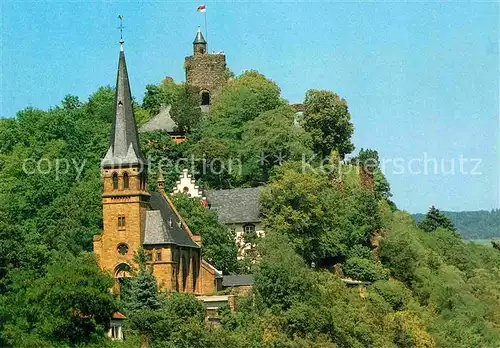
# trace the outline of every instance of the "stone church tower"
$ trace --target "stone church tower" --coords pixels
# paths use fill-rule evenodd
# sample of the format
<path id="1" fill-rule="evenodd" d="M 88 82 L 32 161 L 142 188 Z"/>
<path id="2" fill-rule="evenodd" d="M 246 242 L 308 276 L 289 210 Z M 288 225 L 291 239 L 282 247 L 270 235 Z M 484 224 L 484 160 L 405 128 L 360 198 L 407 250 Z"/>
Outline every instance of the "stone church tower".
<path id="1" fill-rule="evenodd" d="M 160 287 L 172 291 L 191 292 L 197 294 L 208 294 L 216 290 L 218 274 L 214 267 L 201 259 L 201 240 L 199 236 L 194 236 L 164 190 L 164 182 L 161 176 L 158 180 L 156 192 L 149 192 L 146 180 L 147 162 L 140 148 L 122 40 L 119 58 L 115 97 L 115 114 L 112 125 L 109 149 L 101 162 L 103 182 L 103 230 L 101 234 L 94 237 L 93 247 L 101 268 L 109 272 L 117 279 L 132 276 L 137 268 L 134 259 L 134 254 L 141 248 L 145 251 L 149 268 L 153 271 Z"/>
<path id="2" fill-rule="evenodd" d="M 199 26 L 193 45 L 193 55 L 185 58 L 186 83 L 190 86 L 197 89 L 200 94 L 200 104 L 203 106 L 210 105 L 212 98 L 220 93 L 221 89 L 227 81 L 226 58 L 224 53 L 207 53 L 207 43 Z"/>

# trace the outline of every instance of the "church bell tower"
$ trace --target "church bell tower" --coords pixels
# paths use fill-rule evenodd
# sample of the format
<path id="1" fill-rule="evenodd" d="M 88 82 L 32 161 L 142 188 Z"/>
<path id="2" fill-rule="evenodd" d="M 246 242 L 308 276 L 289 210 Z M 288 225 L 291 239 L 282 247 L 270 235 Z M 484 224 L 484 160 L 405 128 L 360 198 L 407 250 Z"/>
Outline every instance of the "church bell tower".
<path id="1" fill-rule="evenodd" d="M 115 278 L 128 277 L 132 269 L 134 254 L 141 246 L 144 235 L 146 212 L 149 206 L 150 194 L 147 189 L 146 175 L 147 171 L 147 162 L 140 148 L 136 124 L 134 116 L 130 86 L 122 40 L 120 40 L 120 48 L 114 105 L 114 117 L 112 125 L 109 148 L 101 164 L 101 172 L 103 179 L 103 232 L 94 238 L 94 250 L 101 268 L 110 271 Z"/>

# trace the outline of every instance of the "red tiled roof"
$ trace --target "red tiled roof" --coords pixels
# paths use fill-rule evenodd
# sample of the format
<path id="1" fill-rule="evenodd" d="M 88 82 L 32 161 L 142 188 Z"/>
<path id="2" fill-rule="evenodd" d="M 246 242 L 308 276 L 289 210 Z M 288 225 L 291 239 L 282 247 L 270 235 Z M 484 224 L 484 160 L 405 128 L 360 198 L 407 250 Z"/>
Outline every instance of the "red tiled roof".
<path id="1" fill-rule="evenodd" d="M 112 317 L 114 319 L 126 319 L 126 315 L 125 317 L 122 313 L 118 312 L 113 312 Z"/>

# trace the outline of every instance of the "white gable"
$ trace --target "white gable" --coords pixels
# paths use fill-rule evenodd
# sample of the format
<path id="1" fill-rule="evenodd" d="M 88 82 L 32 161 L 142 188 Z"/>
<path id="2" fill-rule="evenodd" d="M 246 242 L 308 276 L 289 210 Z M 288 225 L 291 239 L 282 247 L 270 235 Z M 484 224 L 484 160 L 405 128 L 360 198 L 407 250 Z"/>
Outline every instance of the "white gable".
<path id="1" fill-rule="evenodd" d="M 179 179 L 176 184 L 173 188 L 173 193 L 184 193 L 191 197 L 202 198 L 203 194 L 201 190 L 198 185 L 197 186 L 193 177 L 189 174 L 187 169 L 184 169 Z"/>

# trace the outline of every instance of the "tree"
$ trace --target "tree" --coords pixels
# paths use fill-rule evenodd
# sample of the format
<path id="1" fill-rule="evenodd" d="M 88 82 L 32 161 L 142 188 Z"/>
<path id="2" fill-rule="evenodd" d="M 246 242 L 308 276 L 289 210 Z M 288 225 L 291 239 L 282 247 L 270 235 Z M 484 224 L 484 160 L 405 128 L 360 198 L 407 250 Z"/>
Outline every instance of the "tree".
<path id="1" fill-rule="evenodd" d="M 44 275 L 34 279 L 34 273 L 23 271 L 12 271 L 8 279 L 6 292 L 0 300 L 0 315 L 6 322 L 3 327 L 2 336 L 10 345 L 18 347 L 41 346 L 73 346 L 84 343 L 101 342 L 112 315 L 117 308 L 109 289 L 113 283 L 112 279 L 107 275 L 103 274 L 96 263 L 94 254 L 84 253 L 77 257 L 62 255 L 54 259 L 47 267 Z"/>
<path id="2" fill-rule="evenodd" d="M 309 157 L 312 153 L 312 140 L 309 134 L 300 127 L 295 124 L 295 111 L 290 106 L 285 106 L 261 113 L 258 117 L 246 124 L 242 136 L 242 140 L 245 146 L 241 148 L 241 153 L 244 159 L 243 175 L 249 176 L 243 180 L 256 184 L 262 184 L 268 182 L 270 173 L 273 167 L 282 165 L 286 160 L 301 160 L 303 156 Z"/>
<path id="3" fill-rule="evenodd" d="M 371 176 L 374 184 L 374 187 L 377 199 L 382 199 L 387 200 L 393 195 L 390 191 L 390 186 L 382 171 L 380 167 L 380 162 L 378 152 L 375 150 L 362 148 L 356 157 L 351 160 L 351 163 L 355 163 L 359 167 L 366 173 Z"/>
<path id="4" fill-rule="evenodd" d="M 237 249 L 235 243 L 235 237 L 230 231 L 228 227 L 218 221 L 216 214 L 203 206 L 200 199 L 196 198 L 191 198 L 184 194 L 180 193 L 172 196 L 175 205 L 182 216 L 193 233 L 201 236 L 202 244 L 202 257 L 224 273 L 231 273 L 238 272 L 239 266 L 237 259 Z"/>
<path id="5" fill-rule="evenodd" d="M 144 249 L 140 249 L 135 256 L 135 260 L 139 267 L 137 275 L 132 281 L 131 298 L 129 307 L 132 311 L 146 309 L 154 310 L 160 308 L 160 303 L 158 297 L 158 288 L 156 280 L 151 270 L 147 270 L 146 257 Z"/>
<path id="6" fill-rule="evenodd" d="M 162 107 L 166 107 L 168 105 L 172 105 L 176 99 L 179 93 L 179 90 L 182 90 L 179 85 L 176 84 L 172 78 L 166 77 L 159 85 L 149 84 L 146 87 L 146 91 L 143 100 L 142 107 L 147 110 L 148 110 L 151 116 L 154 116 L 158 114 Z"/>
<path id="7" fill-rule="evenodd" d="M 82 104 L 77 96 L 74 96 L 69 94 L 65 96 L 63 102 L 62 100 L 62 104 L 63 108 L 68 109 L 74 109 L 79 108 Z"/>
<path id="8" fill-rule="evenodd" d="M 264 302 L 268 307 L 277 306 L 282 309 L 287 309 L 291 307 L 293 303 L 306 296 L 310 296 L 313 289 L 310 279 L 309 271 L 303 260 L 295 253 L 286 236 L 278 234 L 274 232 L 270 232 L 263 241 L 262 258 L 258 265 L 255 275 L 255 285 L 256 289 L 263 298 Z"/>
<path id="9" fill-rule="evenodd" d="M 114 115 L 114 99 L 115 93 L 113 88 L 109 86 L 104 87 L 100 87 L 95 93 L 91 95 L 87 104 L 85 105 L 87 113 L 92 115 L 101 121 L 107 122 L 111 123 Z"/>
<path id="10" fill-rule="evenodd" d="M 419 223 L 419 227 L 423 230 L 427 232 L 431 232 L 440 227 L 451 230 L 455 232 L 456 230 L 450 219 L 436 208 L 432 205 L 431 207 L 423 220 Z"/>
<path id="11" fill-rule="evenodd" d="M 186 84 L 179 88 L 175 99 L 173 102 L 171 110 L 171 117 L 177 125 L 179 132 L 184 133 L 190 133 L 195 128 L 196 128 L 201 120 L 202 116 L 201 110 L 199 106 L 199 97 L 195 90 Z"/>
<path id="12" fill-rule="evenodd" d="M 264 221 L 266 228 L 288 236 L 297 253 L 303 257 L 307 263 L 315 262 L 317 265 L 328 266 L 344 261 L 351 248 L 358 244 L 369 245 L 369 239 L 380 227 L 380 216 L 374 195 L 361 187 L 359 181 L 359 176 L 351 170 L 348 171 L 355 176 L 355 180 L 344 177 L 342 182 L 332 182 L 326 174 L 314 169 L 301 171 L 301 168 L 294 168 L 292 163 L 288 163 L 281 168 L 274 177 L 267 189 L 263 191 L 261 200 L 263 207 Z"/>
<path id="13" fill-rule="evenodd" d="M 245 123 L 256 118 L 260 113 L 274 109 L 285 104 L 280 95 L 280 89 L 274 82 L 269 80 L 263 75 L 253 70 L 244 73 L 228 83 L 222 90 L 219 96 L 215 97 L 212 104 L 208 120 L 204 125 L 206 129 L 202 129 L 203 133 L 213 136 L 239 140 Z M 214 121 L 222 118 L 227 123 L 228 127 L 219 128 L 217 123 L 213 124 Z"/>
<path id="14" fill-rule="evenodd" d="M 351 142 L 351 138 L 354 128 L 350 118 L 350 114 L 348 110 L 347 102 L 332 92 L 323 90 L 313 90 L 306 91 L 305 101 L 304 122 L 305 129 L 312 134 L 315 151 L 324 158 L 328 156 L 332 150 L 337 150 L 341 158 L 354 150 L 354 146 Z"/>

